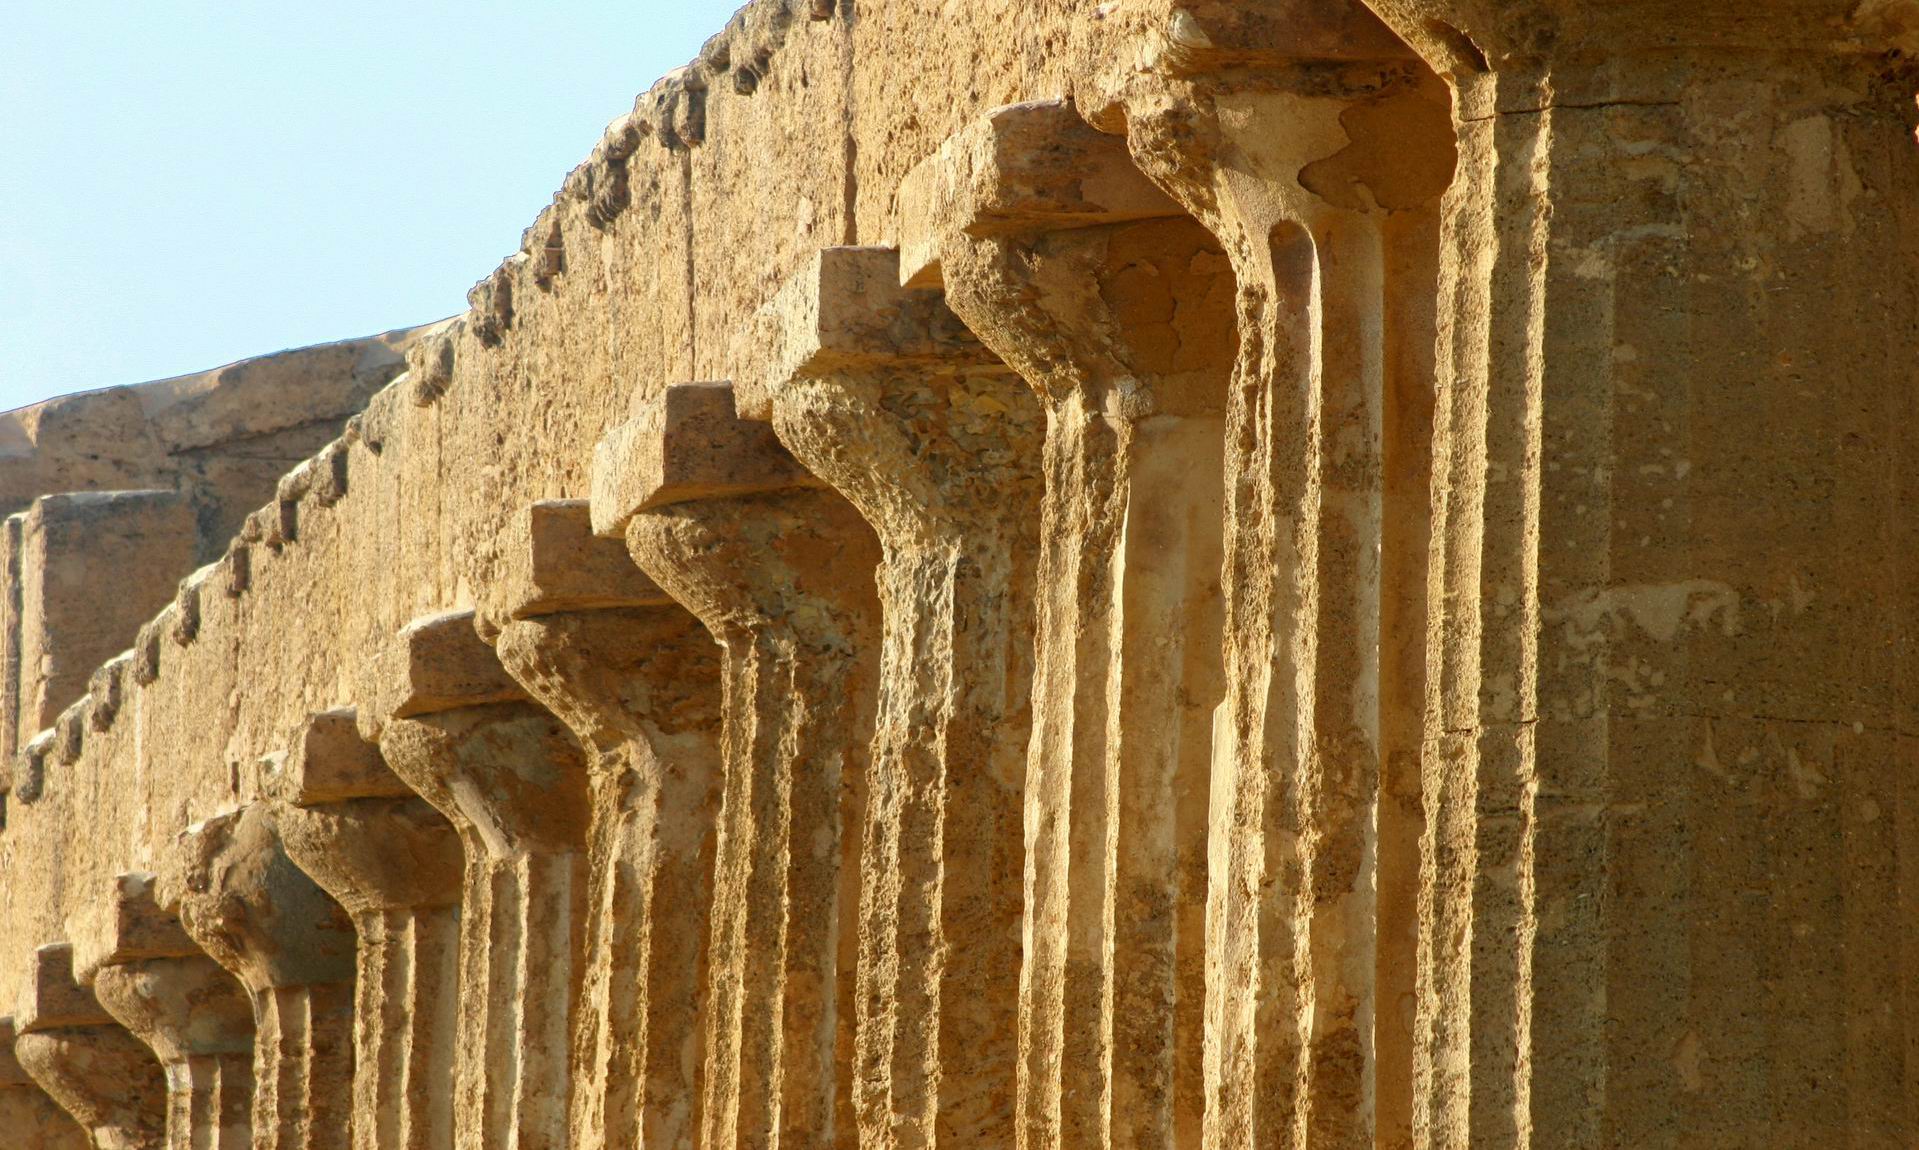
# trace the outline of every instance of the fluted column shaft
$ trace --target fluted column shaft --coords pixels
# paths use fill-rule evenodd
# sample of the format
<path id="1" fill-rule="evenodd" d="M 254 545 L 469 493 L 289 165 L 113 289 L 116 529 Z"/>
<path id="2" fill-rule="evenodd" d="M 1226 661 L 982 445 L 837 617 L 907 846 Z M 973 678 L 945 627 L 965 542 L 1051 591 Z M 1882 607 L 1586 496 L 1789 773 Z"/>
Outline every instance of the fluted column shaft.
<path id="1" fill-rule="evenodd" d="M 694 1148 L 701 1129 L 708 964 L 720 779 L 720 649 L 703 626 L 634 567 L 622 540 L 593 537 L 586 503 L 557 501 L 532 505 L 513 524 L 507 575 L 498 588 L 497 652 L 515 679 L 566 723 L 590 754 L 591 806 L 586 975 L 577 1051 L 573 1138 L 586 1150 Z"/>
<path id="2" fill-rule="evenodd" d="M 1436 684 L 1426 761 L 1429 832 L 1422 944 L 1422 1145 L 1500 1146 L 1908 1144 L 1917 1131 L 1911 916 L 1901 909 L 1919 844 L 1895 812 L 1911 802 L 1914 451 L 1909 380 L 1919 326 L 1912 44 L 1874 8 L 1843 4 L 1515 5 L 1378 4 L 1452 84 L 1461 169 L 1444 205 L 1435 490 Z"/>
<path id="3" fill-rule="evenodd" d="M 875 248 L 828 248 L 792 283 L 785 305 L 816 318 L 780 356 L 790 373 L 766 383 L 774 427 L 795 456 L 844 495 L 874 528 L 884 549 L 877 580 L 883 620 L 878 706 L 862 863 L 858 1106 L 862 1146 L 1009 1145 L 1019 1056 L 1017 981 L 1020 952 L 1022 813 L 1027 739 L 1042 414 L 1028 387 L 952 321 L 936 293 L 901 293 L 897 251 Z M 850 365 L 830 334 L 881 324 L 925 329 L 902 347 L 896 334 L 857 348 L 863 361 Z"/>
<path id="4" fill-rule="evenodd" d="M 1026 378 L 1046 414 L 1038 563 L 1033 734 L 1027 768 L 1026 949 L 1021 977 L 1019 1137 L 1024 1147 L 1198 1147 L 1201 1137 L 1207 808 L 1213 711 L 1221 696 L 1219 575 L 1225 390 L 1234 342 L 1232 273 L 1216 242 L 1134 168 L 1121 140 L 1094 132 L 1067 103 L 1028 103 L 995 110 L 945 144 L 901 185 L 902 246 L 909 280 L 942 280 L 950 304 L 984 342 Z"/>
<path id="5" fill-rule="evenodd" d="M 353 1144 L 356 1150 L 446 1150 L 453 1145 L 453 1069 L 459 1001 L 458 956 L 461 847 L 451 824 L 425 801 L 412 794 L 358 731 L 355 711 L 344 709 L 315 714 L 294 734 L 292 747 L 267 781 L 287 855 L 347 911 L 356 936 L 353 1024 Z"/>
<path id="6" fill-rule="evenodd" d="M 181 834 L 159 879 L 158 901 L 176 912 L 190 937 L 243 985 L 251 1001 L 254 1022 L 252 1146 L 259 1150 L 344 1150 L 351 1143 L 355 936 L 343 909 L 291 861 L 281 843 L 278 821 L 270 805 L 258 802 L 195 825 Z"/>
<path id="7" fill-rule="evenodd" d="M 379 746 L 391 768 L 453 824 L 464 850 L 459 951 L 460 1001 L 453 1090 L 455 1143 L 464 1150 L 559 1148 L 569 1145 L 569 1111 L 573 1098 L 571 1056 L 582 990 L 587 898 L 587 770 L 577 741 L 552 713 L 528 700 L 476 632 L 471 611 L 416 620 L 395 643 L 381 696 Z"/>
<path id="8" fill-rule="evenodd" d="M 722 648 L 724 780 L 714 890 L 703 1146 L 852 1146 L 853 978 L 857 937 L 858 828 L 866 800 L 866 747 L 872 715 L 875 608 L 869 574 L 878 557 L 870 532 L 843 500 L 826 492 L 805 491 L 684 502 L 634 515 L 625 532 L 637 564 L 703 622 Z"/>
<path id="9" fill-rule="evenodd" d="M 1217 238 L 1237 277 L 1238 352 L 1227 403 L 1224 566 L 1226 699 L 1217 730 L 1211 819 L 1208 963 L 1207 1138 L 1215 1146 L 1356 1147 L 1406 1142 L 1410 1043 L 1393 1031 L 1411 993 L 1410 828 L 1403 800 L 1380 804 L 1382 762 L 1410 763 L 1410 710 L 1421 689 L 1417 660 L 1381 642 L 1385 605 L 1403 606 L 1424 576 L 1416 553 L 1382 554 L 1385 540 L 1409 543 L 1408 532 L 1385 526 L 1384 476 L 1422 465 L 1422 440 L 1387 442 L 1384 430 L 1408 423 L 1393 405 L 1418 395 L 1429 364 L 1431 267 L 1437 199 L 1453 167 L 1437 80 L 1358 4 L 1334 2 L 1278 17 L 1265 3 L 1177 13 L 1172 33 L 1181 39 L 1115 97 L 1138 164 Z M 1388 780 L 1387 792 L 1404 796 L 1404 780 Z"/>

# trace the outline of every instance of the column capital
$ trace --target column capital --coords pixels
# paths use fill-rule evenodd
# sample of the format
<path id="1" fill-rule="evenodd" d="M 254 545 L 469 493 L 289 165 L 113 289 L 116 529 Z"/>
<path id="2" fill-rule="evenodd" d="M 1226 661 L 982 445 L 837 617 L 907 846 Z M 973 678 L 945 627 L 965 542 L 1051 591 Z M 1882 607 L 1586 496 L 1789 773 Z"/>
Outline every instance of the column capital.
<path id="1" fill-rule="evenodd" d="M 423 616 L 410 621 L 370 663 L 370 705 L 358 709 L 356 718 L 361 734 L 371 740 L 379 738 L 382 728 L 394 720 L 502 703 L 525 703 L 528 697 L 522 687 L 508 675 L 476 628 L 476 613 L 470 608 Z"/>
<path id="2" fill-rule="evenodd" d="M 902 289 L 897 249 L 873 247 L 825 248 L 779 292 L 765 314 L 773 334 L 769 359 L 781 374 L 763 381 L 763 395 L 781 438 L 796 455 L 856 505 L 881 537 L 892 543 L 948 537 L 1011 538 L 1021 516 L 1036 510 L 1039 491 L 1038 455 L 1044 417 L 1029 390 L 947 307 L 941 292 Z"/>
<path id="3" fill-rule="evenodd" d="M 242 985 L 189 938 L 177 919 L 158 904 L 154 876 L 130 872 L 111 879 L 102 895 L 69 919 L 69 931 L 75 936 L 75 968 L 81 979 L 91 984 L 100 1006 L 146 1046 L 166 1070 L 168 1146 L 180 1150 L 196 1145 L 216 1148 L 241 1147 L 250 1143 L 249 1111 L 253 1094 L 252 1060 L 255 1026 L 252 1002 Z"/>
<path id="4" fill-rule="evenodd" d="M 0 1016 L 0 1089 L 27 1087 L 38 1088 L 37 1084 L 21 1065 L 15 1053 L 14 1044 L 18 1034 L 14 1018 L 10 1015 Z"/>
<path id="5" fill-rule="evenodd" d="M 266 777 L 263 790 L 273 802 L 283 844 L 289 856 L 350 914 L 456 905 L 463 861 L 460 845 L 448 821 L 421 798 L 389 767 L 377 746 L 361 737 L 355 708 L 347 707 L 315 713 L 295 730 L 287 753 Z"/>
<path id="6" fill-rule="evenodd" d="M 1186 215 L 1183 208 L 1136 168 L 1122 138 L 1094 130 L 1068 101 L 1030 101 L 992 109 L 951 137 L 902 179 L 897 195 L 900 236 L 900 281 L 908 287 L 936 287 L 942 283 L 942 259 L 948 247 L 964 237 L 1033 236 L 1043 233 Z"/>
<path id="7" fill-rule="evenodd" d="M 557 718 L 530 698 L 476 629 L 473 610 L 436 614 L 407 624 L 381 659 L 377 706 L 384 713 L 379 748 L 402 779 L 464 832 L 479 836 L 467 846 L 502 857 L 518 854 L 579 851 L 586 829 L 585 773 L 579 745 Z"/>
<path id="8" fill-rule="evenodd" d="M 509 521 L 501 554 L 502 575 L 487 590 L 496 652 L 511 675 L 573 730 L 584 745 L 601 752 L 631 751 L 635 739 L 647 744 L 667 732 L 649 726 L 662 720 L 671 731 L 688 731 L 689 720 L 716 720 L 717 697 L 707 705 L 695 696 L 717 691 L 718 650 L 687 612 L 635 565 L 622 540 L 593 534 L 589 501 L 567 500 L 532 503 Z"/>
<path id="9" fill-rule="evenodd" d="M 40 946 L 30 960 L 27 985 L 13 1017 L 17 1036 L 12 1046 L 20 1067 L 90 1133 L 95 1150 L 157 1150 L 163 1143 L 166 1120 L 166 1083 L 153 1054 L 103 1009 L 90 990 L 73 979 L 72 948 L 64 942 Z"/>
<path id="10" fill-rule="evenodd" d="M 879 558 L 871 531 L 845 502 L 795 460 L 768 424 L 738 417 L 731 383 L 670 384 L 636 419 L 611 431 L 595 450 L 592 518 L 596 534 L 622 534 L 639 567 L 720 637 L 740 626 L 758 626 L 772 620 L 784 628 L 797 593 L 828 612 L 808 618 L 808 632 L 833 650 L 853 650 L 849 629 L 871 600 L 871 583 L 847 573 L 872 570 Z M 676 434 L 674 410 L 698 409 L 700 433 Z M 695 485 L 660 479 L 697 471 L 707 477 Z"/>
<path id="11" fill-rule="evenodd" d="M 1194 89 L 1213 90 L 1251 85 L 1324 91 L 1364 86 L 1368 73 L 1413 62 L 1413 52 L 1359 0 L 1148 0 L 1139 4 L 1103 5 L 1079 18 L 1073 30 L 1077 55 L 1093 63 L 1074 79 L 1073 100 L 1090 121 L 1103 130 L 1125 134 L 1129 118 L 1144 104 L 1169 99 L 1178 102 Z"/>
<path id="12" fill-rule="evenodd" d="M 164 1063 L 199 1055 L 246 1053 L 252 1049 L 253 1025 L 249 1001 L 233 976 L 213 962 L 186 932 L 179 919 L 159 905 L 155 875 L 128 872 L 110 880 L 105 894 L 68 919 L 76 980 L 92 986 L 101 1007 L 154 1050 Z"/>
<path id="13" fill-rule="evenodd" d="M 191 826 L 179 835 L 160 875 L 158 894 L 162 905 L 175 907 L 188 935 L 256 994 L 277 988 L 352 982 L 355 935 L 340 906 L 288 857 L 280 838 L 278 821 L 270 805 L 257 802 Z"/>
<path id="14" fill-rule="evenodd" d="M 754 317 L 754 359 L 762 367 L 755 377 L 736 384 L 735 396 L 741 418 L 770 420 L 775 393 L 797 379 L 919 369 L 929 374 L 952 376 L 981 372 L 1004 373 L 1006 369 L 945 305 L 938 292 L 903 288 L 897 249 L 879 247 L 831 247 L 819 249 Z"/>
<path id="15" fill-rule="evenodd" d="M 948 302 L 976 333 L 1050 402 L 1074 399 L 1094 410 L 1126 419 L 1153 413 L 1222 412 L 1235 341 L 1232 269 L 1218 242 L 1136 166 L 1122 138 L 1094 131 L 1067 102 L 1021 103 L 993 110 L 961 131 L 905 176 L 899 193 L 903 280 L 944 283 Z"/>

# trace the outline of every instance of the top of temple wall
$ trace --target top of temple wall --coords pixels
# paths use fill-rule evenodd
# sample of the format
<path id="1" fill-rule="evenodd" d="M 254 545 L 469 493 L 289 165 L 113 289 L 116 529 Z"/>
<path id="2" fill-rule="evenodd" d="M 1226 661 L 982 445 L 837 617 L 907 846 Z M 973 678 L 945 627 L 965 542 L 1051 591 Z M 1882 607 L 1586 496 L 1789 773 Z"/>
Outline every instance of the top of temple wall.
<path id="1" fill-rule="evenodd" d="M 283 471 L 310 453 L 317 444 L 291 432 L 345 420 L 404 368 L 403 352 L 429 325 L 256 356 L 196 374 L 69 394 L 0 414 L 0 515 L 24 510 L 37 496 L 61 492 L 183 487 L 229 446 L 244 443 L 250 460 L 273 455 Z M 289 437 L 285 452 L 273 450 L 274 437 Z"/>

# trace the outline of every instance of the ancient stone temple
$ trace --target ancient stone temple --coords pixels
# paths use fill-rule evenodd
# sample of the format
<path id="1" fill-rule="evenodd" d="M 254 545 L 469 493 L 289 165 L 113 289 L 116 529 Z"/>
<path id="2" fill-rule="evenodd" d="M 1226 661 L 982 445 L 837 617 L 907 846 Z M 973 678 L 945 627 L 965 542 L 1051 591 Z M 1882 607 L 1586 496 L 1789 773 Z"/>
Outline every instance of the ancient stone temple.
<path id="1" fill-rule="evenodd" d="M 1 418 L 0 1146 L 12 1150 L 1134 1150 L 1919 1147 L 1919 4 L 1913 0 L 758 0 L 619 119 L 452 321 L 51 403 Z"/>

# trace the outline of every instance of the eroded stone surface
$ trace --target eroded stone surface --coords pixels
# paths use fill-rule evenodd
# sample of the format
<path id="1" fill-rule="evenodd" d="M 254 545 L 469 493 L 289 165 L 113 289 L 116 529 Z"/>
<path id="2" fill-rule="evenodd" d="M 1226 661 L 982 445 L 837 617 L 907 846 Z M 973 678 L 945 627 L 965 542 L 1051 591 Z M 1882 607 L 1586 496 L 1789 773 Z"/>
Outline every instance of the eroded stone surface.
<path id="1" fill-rule="evenodd" d="M 458 1036 L 460 895 L 463 855 L 457 835 L 444 816 L 412 792 L 386 763 L 377 746 L 361 738 L 354 708 L 340 708 L 312 715 L 295 730 L 280 769 L 266 780 L 287 855 L 347 912 L 357 936 L 353 1030 L 353 1144 L 356 1150 L 442 1150 L 453 1145 L 453 1067 Z"/>
<path id="2" fill-rule="evenodd" d="M 556 716 L 530 700 L 478 634 L 470 610 L 418 620 L 404 628 L 391 646 L 388 666 L 400 675 L 381 695 L 380 751 L 393 770 L 454 826 L 465 858 L 460 897 L 458 1040 L 453 1055 L 453 1143 L 463 1149 L 566 1144 L 572 1089 L 571 1053 L 586 970 L 588 772 L 579 744 Z"/>
<path id="3" fill-rule="evenodd" d="M 628 517 L 623 534 L 634 561 L 702 623 L 721 647 L 723 784 L 714 870 L 707 1032 L 699 1145 L 788 1145 L 844 1147 L 857 1144 L 854 1081 L 860 834 L 868 802 L 867 742 L 872 728 L 878 611 L 870 576 L 879 553 L 873 533 L 840 495 L 806 487 L 770 492 L 751 487 L 731 497 L 688 500 Z M 714 461 L 731 474 L 764 475 L 768 449 L 788 472 L 796 466 L 775 442 Z M 620 467 L 620 456 L 604 453 L 599 462 Z M 595 509 L 596 523 L 619 520 Z"/>
<path id="4" fill-rule="evenodd" d="M 567 724 L 589 756 L 591 785 L 585 979 L 571 1135 L 579 1146 L 620 1150 L 693 1144 L 701 1129 L 700 1082 L 707 1060 L 710 935 L 721 768 L 719 744 L 720 649 L 696 618 L 673 602 L 634 565 L 622 540 L 593 536 L 586 503 L 534 503 L 515 524 L 517 559 L 501 590 L 521 616 L 503 624 L 495 644 L 502 661 L 522 684 Z"/>
<path id="5" fill-rule="evenodd" d="M 164 869 L 178 833 L 265 808 L 287 852 L 337 904 L 336 973 L 354 972 L 351 1089 L 357 1145 L 1234 1147 L 1905 1146 L 1914 1140 L 1909 652 L 1912 587 L 1905 448 L 1913 323 L 1913 5 L 1900 2 L 1574 3 L 1558 0 L 753 1 L 691 60 L 624 108 L 456 318 L 411 339 L 405 371 L 343 425 L 295 362 L 391 377 L 400 345 L 287 355 L 145 389 L 78 396 L 0 419 L 0 731 L 0 1002 L 18 999 L 46 942 L 107 954 L 123 921 L 92 909 L 119 876 Z M 151 1144 L 99 1084 L 159 1063 L 121 1028 L 25 1034 L 20 1055 L 109 1141 Z M 29 519 L 169 491 L 191 508 L 192 555 L 92 545 L 41 564 Z M 161 1019 L 169 984 L 112 985 L 160 956 L 134 938 L 94 979 L 130 1020 Z M 34 583 L 72 582 L 59 611 L 26 610 Z M 0 1085 L 0 1108 L 50 1093 Z M 559 25 L 538 66 L 565 65 Z M 288 1136 L 338 1142 L 333 1120 Z"/>
<path id="6" fill-rule="evenodd" d="M 160 1150 L 165 1144 L 167 1091 L 164 1073 L 152 1052 L 101 1007 L 90 989 L 73 979 L 72 948 L 63 942 L 37 947 L 29 967 L 29 988 L 15 1008 L 13 1053 L 21 1067 L 85 1132 L 95 1150 Z"/>
<path id="7" fill-rule="evenodd" d="M 154 875 L 134 873 L 116 877 L 80 923 L 72 923 L 75 974 L 92 987 L 100 1006 L 154 1053 L 164 1071 L 167 1089 L 166 1138 L 167 1150 L 247 1150 L 251 1145 L 254 1021 L 249 997 L 239 982 L 198 948 L 175 917 L 158 906 Z"/>
<path id="8" fill-rule="evenodd" d="M 11 1140 L 25 1150 L 80 1150 L 89 1145 L 87 1134 L 28 1073 L 14 1054 L 15 1030 L 12 1017 L 0 1017 L 0 1118 Z"/>
<path id="9" fill-rule="evenodd" d="M 251 1002 L 255 1029 L 252 1140 L 255 1149 L 344 1150 L 350 1143 L 355 934 L 342 908 L 287 857 L 274 809 L 258 801 L 183 830 L 160 873 L 158 898 L 178 915 L 191 939 L 241 983 Z"/>

